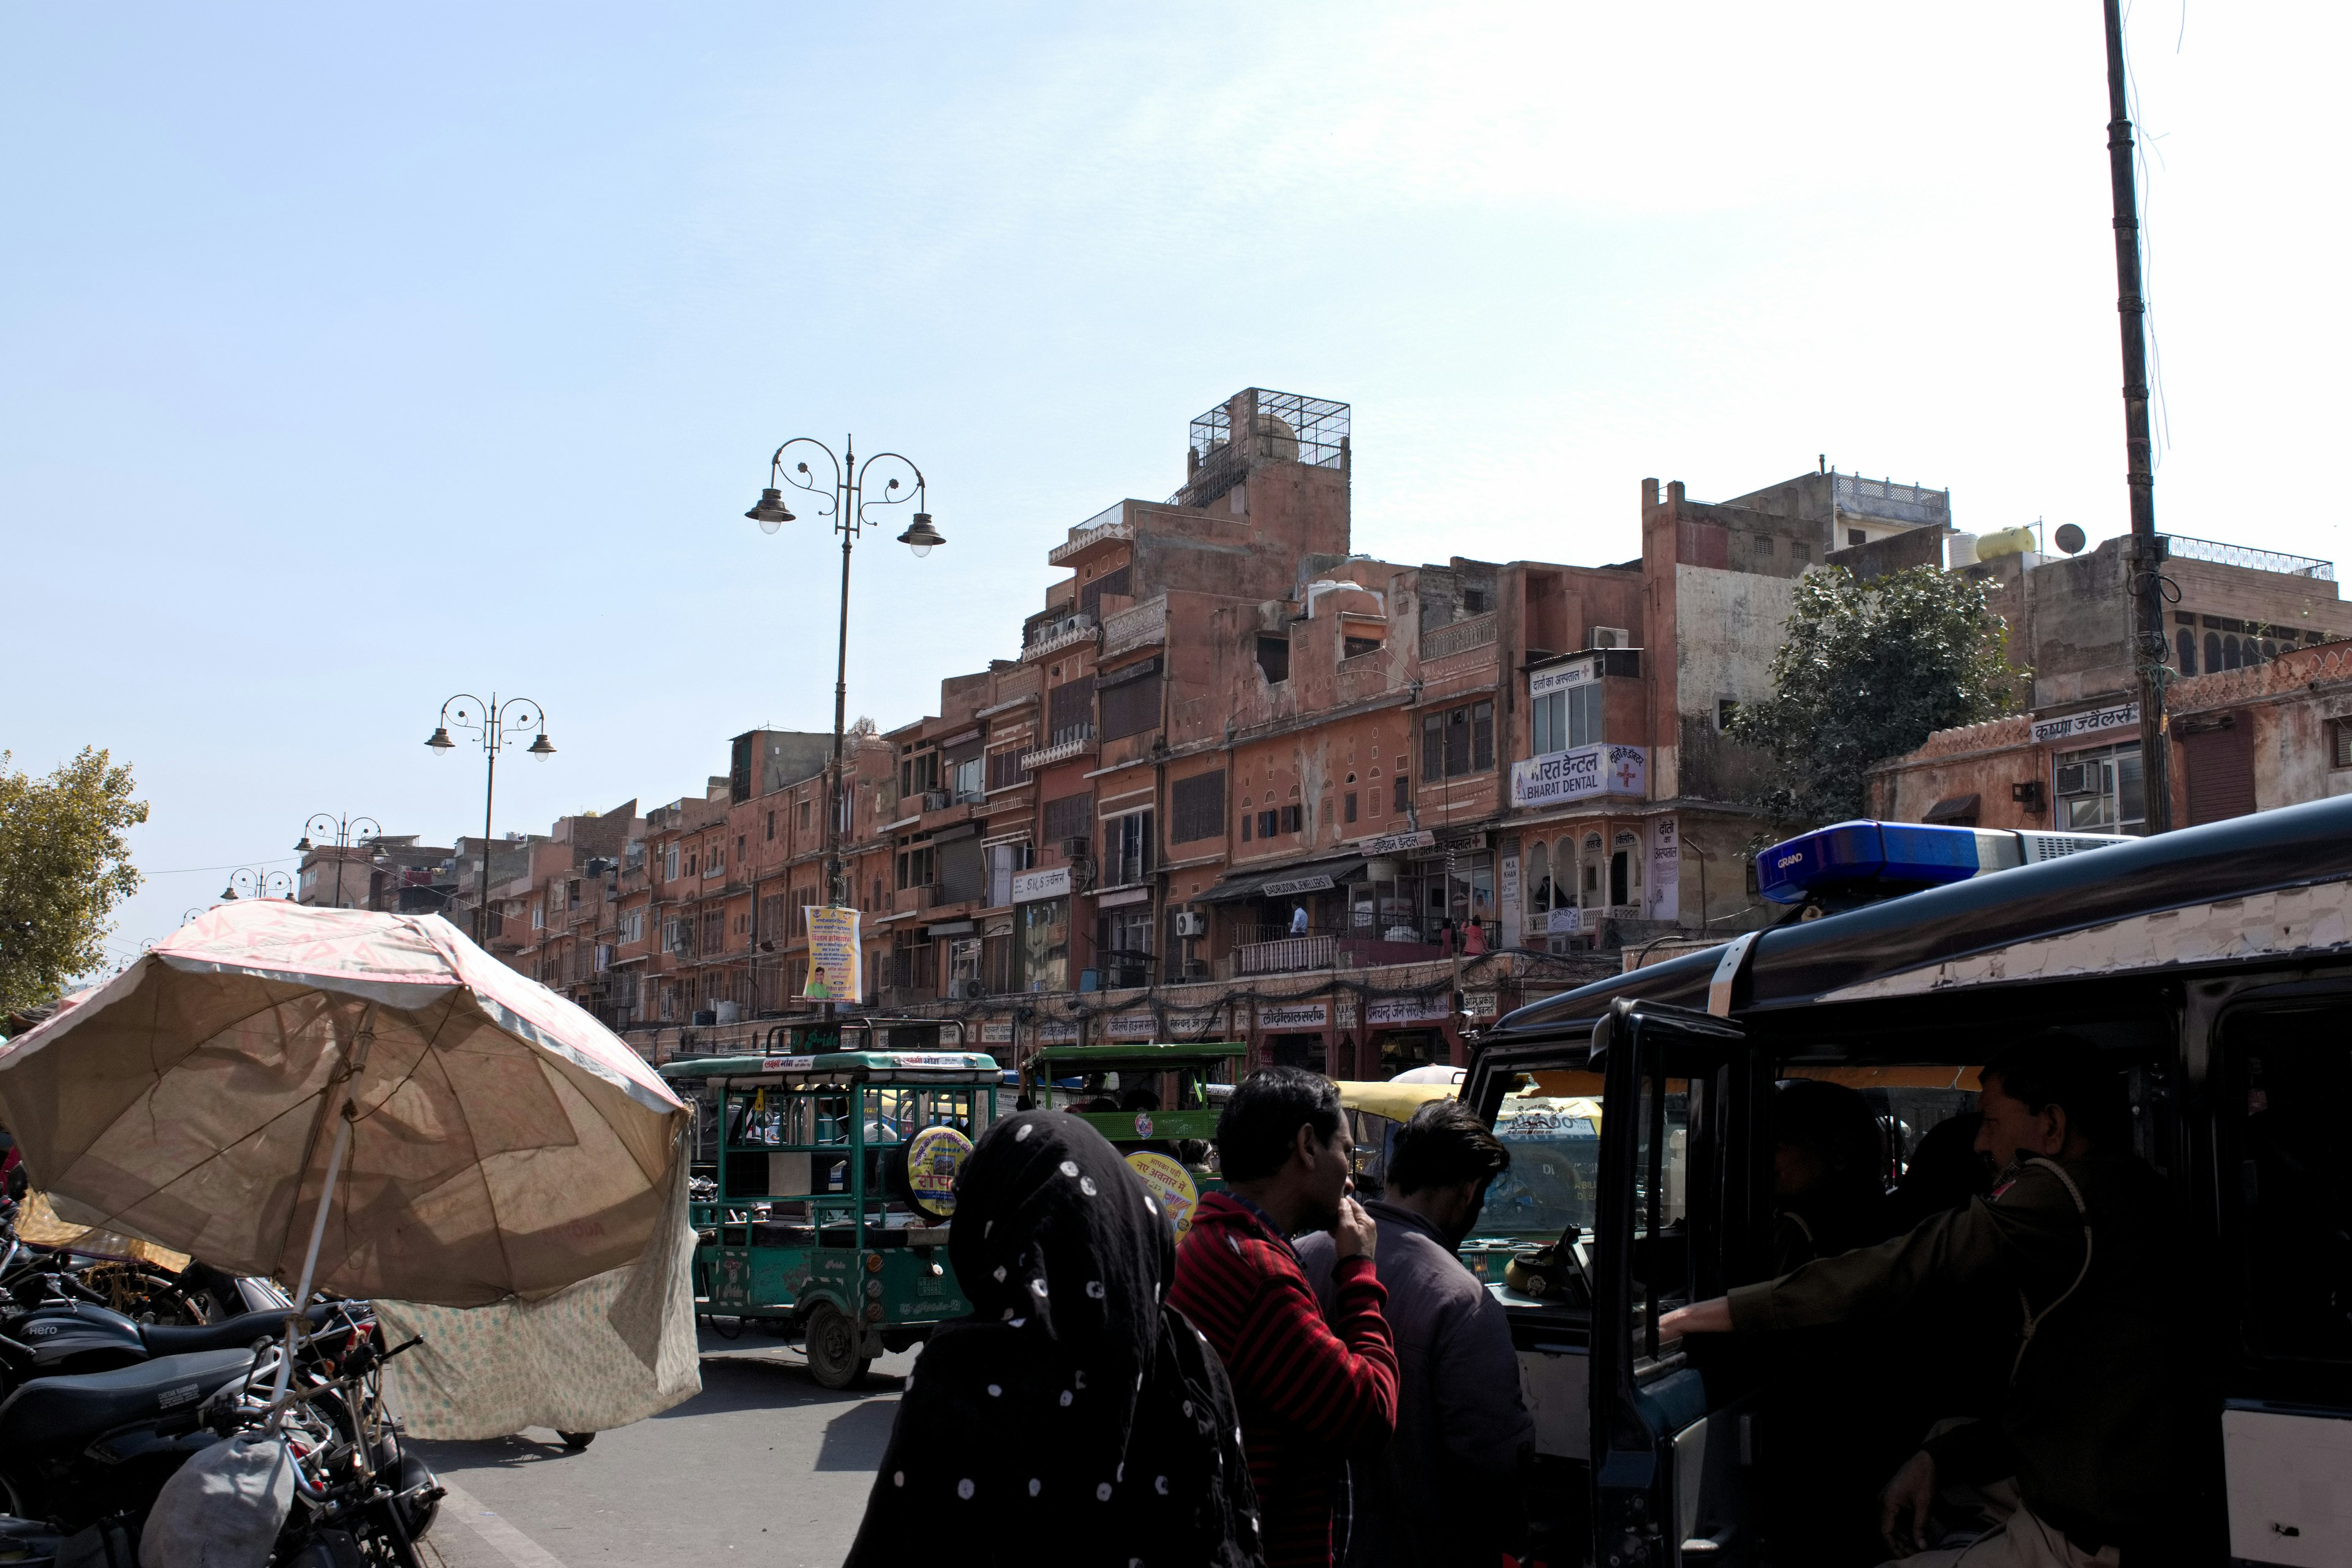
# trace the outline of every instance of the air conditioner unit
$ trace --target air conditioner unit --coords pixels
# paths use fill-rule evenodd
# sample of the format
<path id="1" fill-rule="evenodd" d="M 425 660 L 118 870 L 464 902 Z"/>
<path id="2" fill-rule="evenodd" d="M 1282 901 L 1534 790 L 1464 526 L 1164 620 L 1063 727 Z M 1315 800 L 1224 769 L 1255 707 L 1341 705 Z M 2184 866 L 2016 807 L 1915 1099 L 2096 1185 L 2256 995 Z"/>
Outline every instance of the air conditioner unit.
<path id="1" fill-rule="evenodd" d="M 1622 648 L 1633 647 L 1631 632 L 1625 628 L 1596 626 L 1589 628 L 1587 647 L 1593 649 Z"/>
<path id="2" fill-rule="evenodd" d="M 925 792 L 922 796 L 922 811 L 929 812 L 945 810 L 954 803 L 954 796 L 951 791 L 935 790 Z"/>
<path id="3" fill-rule="evenodd" d="M 965 999 L 975 1000 L 986 995 L 986 989 L 983 982 L 976 978 L 963 981 L 960 985 L 959 994 Z"/>
<path id="4" fill-rule="evenodd" d="M 1207 916 L 1205 911 L 1180 910 L 1175 913 L 1174 931 L 1180 937 L 1204 937 L 1207 933 Z"/>

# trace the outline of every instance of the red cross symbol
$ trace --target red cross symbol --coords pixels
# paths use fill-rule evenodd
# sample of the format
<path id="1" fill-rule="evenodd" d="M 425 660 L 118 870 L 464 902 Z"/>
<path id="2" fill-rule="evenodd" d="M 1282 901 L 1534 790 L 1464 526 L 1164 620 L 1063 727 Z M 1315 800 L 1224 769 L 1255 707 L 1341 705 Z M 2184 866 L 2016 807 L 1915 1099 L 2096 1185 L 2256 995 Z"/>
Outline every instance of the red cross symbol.
<path id="1" fill-rule="evenodd" d="M 1619 764 L 1617 773 L 1621 787 L 1628 791 L 1634 785 L 1636 771 L 1629 761 Z"/>

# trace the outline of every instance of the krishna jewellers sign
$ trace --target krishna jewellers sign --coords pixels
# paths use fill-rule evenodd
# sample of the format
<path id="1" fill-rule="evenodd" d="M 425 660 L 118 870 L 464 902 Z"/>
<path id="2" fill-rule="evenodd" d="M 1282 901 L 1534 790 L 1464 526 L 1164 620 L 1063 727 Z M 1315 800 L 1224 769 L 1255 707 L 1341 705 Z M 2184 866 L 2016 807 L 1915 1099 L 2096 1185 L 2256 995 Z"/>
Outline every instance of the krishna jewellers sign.
<path id="1" fill-rule="evenodd" d="M 2032 728 L 2032 740 L 2039 744 L 2070 741 L 2082 737 L 2122 731 L 2136 731 L 2140 723 L 2140 710 L 2137 700 L 2122 704 L 2035 721 Z"/>
<path id="2" fill-rule="evenodd" d="M 1646 749 L 1633 746 L 1597 744 L 1518 761 L 1512 765 L 1511 799 L 1514 806 L 1542 805 L 1609 795 L 1645 796 L 1646 793 Z"/>

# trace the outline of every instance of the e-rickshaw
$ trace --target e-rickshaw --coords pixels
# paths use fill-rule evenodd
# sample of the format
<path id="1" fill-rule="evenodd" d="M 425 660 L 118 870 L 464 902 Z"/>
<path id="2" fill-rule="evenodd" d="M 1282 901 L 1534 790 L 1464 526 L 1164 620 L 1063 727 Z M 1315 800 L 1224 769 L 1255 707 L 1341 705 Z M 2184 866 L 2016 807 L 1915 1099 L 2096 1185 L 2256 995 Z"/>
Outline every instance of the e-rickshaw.
<path id="1" fill-rule="evenodd" d="M 1067 1110 L 1097 1129 L 1129 1162 L 1169 1215 L 1180 1237 L 1188 1230 L 1200 1193 L 1223 1189 L 1215 1171 L 1213 1141 L 1221 1110 L 1210 1101 L 1213 1081 L 1230 1081 L 1234 1063 L 1249 1054 L 1246 1043 L 1211 1042 L 1043 1047 L 1032 1054 L 1021 1068 L 1023 1091 L 1037 1108 Z"/>
<path id="2" fill-rule="evenodd" d="M 1488 1118 L 1512 1154 L 1511 1167 L 1491 1182 L 1475 1227 L 1456 1250 L 1462 1263 L 1483 1282 L 1504 1282 L 1513 1261 L 1562 1237 L 1571 1226 L 1581 1231 L 1591 1226 L 1598 1165 L 1599 1081 L 1587 1074 L 1545 1073 L 1524 1079 Z M 1360 1197 L 1382 1197 L 1396 1132 L 1424 1103 L 1457 1097 L 1456 1086 L 1434 1083 L 1341 1080 L 1335 1083 L 1355 1142 L 1355 1181 Z"/>
<path id="3" fill-rule="evenodd" d="M 919 1342 L 935 1325 L 970 1311 L 948 1258 L 955 1180 L 974 1138 L 995 1118 L 1001 1068 L 986 1052 L 852 1049 L 801 1054 L 681 1058 L 662 1067 L 663 1077 L 688 1093 L 700 1087 L 717 1139 L 713 1192 L 690 1205 L 698 1238 L 693 1269 L 698 1312 L 716 1320 L 764 1320 L 804 1338 L 808 1364 L 820 1385 L 843 1389 L 862 1378 L 876 1355 Z M 827 1025 L 814 1044 L 866 1043 L 879 1031 Z"/>
<path id="4" fill-rule="evenodd" d="M 1746 1336 L 1661 1337 L 1667 1310 L 1770 1276 L 1774 1195 L 1770 1113 L 1775 1080 L 1801 1076 L 1895 1087 L 1913 1131 L 1975 1088 L 1974 1067 L 2002 1044 L 2054 1026 L 2087 1038 L 2108 1058 L 2129 1105 L 2132 1145 L 2171 1185 L 2185 1216 L 2176 1282 L 2207 1320 L 2192 1366 L 2150 1368 L 2150 1376 L 2207 1381 L 2216 1389 L 2210 1496 L 2226 1501 L 2228 1541 L 2196 1542 L 2199 1560 L 2297 1565 L 2350 1562 L 2352 1479 L 2352 796 L 2032 860 L 1986 876 L 1956 840 L 1944 870 L 1895 858 L 1807 905 L 1810 917 L 1519 1008 L 1479 1038 L 1463 1098 L 1492 1119 L 1524 1073 L 1592 1072 L 1602 1081 L 1597 1203 L 1570 1289 L 1534 1296 L 1490 1285 L 1507 1310 L 1538 1439 L 1532 1560 L 1627 1568 L 1789 1562 L 1786 1531 L 1810 1503 L 1807 1456 L 1773 1449 L 1790 1401 L 1829 1395 L 1774 1379 Z M 1856 1341 L 1865 1373 L 1895 1391 L 1931 1384 L 1953 1350 L 1908 1316 Z M 2221 1513 L 2183 1501 L 2179 1520 L 2147 1521 L 2151 1531 L 2182 1532 Z M 1875 879 L 1900 895 L 1868 903 L 1854 884 Z"/>

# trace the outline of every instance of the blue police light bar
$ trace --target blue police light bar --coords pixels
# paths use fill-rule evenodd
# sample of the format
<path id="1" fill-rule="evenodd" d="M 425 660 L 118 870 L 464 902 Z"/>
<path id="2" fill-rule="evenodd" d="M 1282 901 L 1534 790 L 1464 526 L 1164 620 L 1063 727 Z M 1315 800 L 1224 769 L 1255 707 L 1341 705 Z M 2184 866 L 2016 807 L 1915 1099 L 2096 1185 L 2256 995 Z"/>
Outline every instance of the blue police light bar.
<path id="1" fill-rule="evenodd" d="M 1759 892 L 1769 901 L 1794 905 L 1828 888 L 1874 889 L 1886 896 L 1953 882 L 2130 840 L 2125 836 L 2019 831 L 1857 820 L 1833 825 L 1778 844 L 1759 853 L 1756 860 Z"/>

